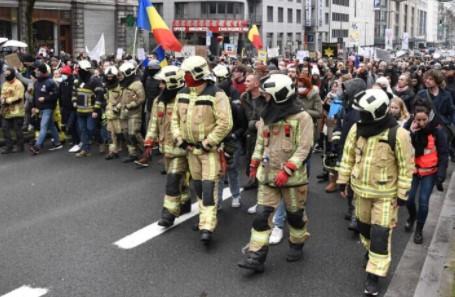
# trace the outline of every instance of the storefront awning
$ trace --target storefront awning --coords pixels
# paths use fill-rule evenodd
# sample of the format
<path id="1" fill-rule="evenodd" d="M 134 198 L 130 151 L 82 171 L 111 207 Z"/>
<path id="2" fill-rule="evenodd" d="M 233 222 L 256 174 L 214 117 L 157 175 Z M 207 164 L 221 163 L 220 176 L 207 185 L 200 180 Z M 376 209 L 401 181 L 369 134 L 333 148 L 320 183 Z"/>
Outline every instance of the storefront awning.
<path id="1" fill-rule="evenodd" d="M 247 20 L 173 20 L 173 31 L 184 32 L 205 32 L 210 31 L 214 33 L 225 32 L 247 32 L 249 29 L 249 25 Z"/>

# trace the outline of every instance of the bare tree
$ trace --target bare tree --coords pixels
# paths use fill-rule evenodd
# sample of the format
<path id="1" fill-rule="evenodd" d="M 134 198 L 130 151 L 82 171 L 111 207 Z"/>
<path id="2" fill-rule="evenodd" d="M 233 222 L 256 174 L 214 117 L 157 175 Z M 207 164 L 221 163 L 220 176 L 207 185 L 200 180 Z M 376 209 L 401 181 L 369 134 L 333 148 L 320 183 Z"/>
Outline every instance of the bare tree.
<path id="1" fill-rule="evenodd" d="M 27 0 L 26 3 L 25 15 L 26 17 L 26 41 L 28 45 L 29 50 L 31 53 L 34 49 L 33 30 L 33 19 L 32 17 L 35 4 L 36 0 Z"/>

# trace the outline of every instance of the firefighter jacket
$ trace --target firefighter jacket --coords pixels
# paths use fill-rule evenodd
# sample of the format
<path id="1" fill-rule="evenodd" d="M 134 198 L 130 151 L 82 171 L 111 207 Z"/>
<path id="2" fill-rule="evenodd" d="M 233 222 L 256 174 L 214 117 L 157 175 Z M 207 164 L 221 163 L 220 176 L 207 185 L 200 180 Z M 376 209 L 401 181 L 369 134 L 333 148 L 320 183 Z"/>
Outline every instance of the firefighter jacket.
<path id="1" fill-rule="evenodd" d="M 111 88 L 107 88 L 106 97 L 106 102 L 107 102 L 105 115 L 107 120 L 114 120 L 119 118 L 119 116 L 121 108 L 121 88 L 118 84 L 117 86 Z"/>
<path id="2" fill-rule="evenodd" d="M 5 99 L 5 100 L 1 107 L 2 115 L 5 119 L 20 117 L 24 117 L 25 113 L 24 108 L 24 87 L 22 83 L 17 79 L 15 79 L 10 82 L 9 81 L 5 81 L 2 87 L 1 92 L 1 98 Z"/>
<path id="3" fill-rule="evenodd" d="M 75 80 L 74 84 L 72 102 L 76 105 L 77 113 L 85 115 L 90 114 L 94 112 L 100 112 L 105 100 L 104 97 L 104 88 L 102 82 L 99 78 L 95 76 L 91 76 L 89 80 L 86 82 L 79 80 Z"/>
<path id="4" fill-rule="evenodd" d="M 205 140 L 211 146 L 215 149 L 227 135 L 231 130 L 233 126 L 232 114 L 229 99 L 224 92 L 212 84 L 205 83 L 199 87 L 191 88 L 185 87 L 176 95 L 176 103 L 174 107 L 172 122 L 172 133 L 175 140 L 184 140 L 190 144 L 196 145 Z"/>
<path id="5" fill-rule="evenodd" d="M 173 157 L 184 156 L 186 155 L 186 151 L 176 146 L 171 130 L 171 126 L 172 118 L 175 102 L 175 98 L 166 104 L 162 101 L 157 98 L 153 102 L 152 109 L 152 113 L 150 121 L 148 126 L 148 130 L 146 135 L 146 139 L 152 139 L 155 143 L 159 143 L 160 152 L 166 157 Z"/>
<path id="6" fill-rule="evenodd" d="M 288 162 L 295 164 L 297 168 L 289 178 L 286 187 L 293 187 L 308 184 L 305 162 L 310 153 L 313 142 L 313 121 L 310 115 L 306 112 L 302 111 L 270 125 L 265 125 L 262 119 L 260 121 L 255 149 L 252 158 L 261 162 L 258 168 L 257 177 L 259 183 L 275 187 L 274 181 L 278 172 L 283 169 L 283 165 Z"/>
<path id="7" fill-rule="evenodd" d="M 403 200 L 407 200 L 409 191 L 411 187 L 412 177 L 414 169 L 414 151 L 408 131 L 400 127 L 397 129 L 395 149 L 391 148 L 388 142 L 388 128 L 378 134 L 367 139 L 363 137 L 357 137 L 357 126 L 355 123 L 351 128 L 347 136 L 345 144 L 341 163 L 338 172 L 338 184 L 350 184 L 354 192 L 362 198 L 370 198 L 374 199 L 383 198 L 398 198 Z"/>
<path id="8" fill-rule="evenodd" d="M 127 117 L 138 116 L 140 117 L 142 112 L 142 106 L 145 101 L 145 91 L 142 82 L 138 80 L 134 80 L 128 87 L 122 89 L 122 96 L 121 100 L 122 104 L 122 119 L 126 115 Z"/>

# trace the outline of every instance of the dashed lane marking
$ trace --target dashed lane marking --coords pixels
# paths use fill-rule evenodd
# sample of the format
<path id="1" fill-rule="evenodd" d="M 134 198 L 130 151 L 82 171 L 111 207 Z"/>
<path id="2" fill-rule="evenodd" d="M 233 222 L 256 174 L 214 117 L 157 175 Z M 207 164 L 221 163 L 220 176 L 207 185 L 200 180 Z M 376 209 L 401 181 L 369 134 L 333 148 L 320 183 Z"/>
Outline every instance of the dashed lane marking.
<path id="1" fill-rule="evenodd" d="M 33 288 L 25 285 L 21 287 L 4 295 L 0 296 L 1 297 L 39 297 L 44 295 L 48 293 L 48 289 L 40 288 Z"/>
<path id="2" fill-rule="evenodd" d="M 147 242 L 156 237 L 172 229 L 195 216 L 199 213 L 198 204 L 197 202 L 193 203 L 191 208 L 191 212 L 177 218 L 176 219 L 173 226 L 168 228 L 163 227 L 158 225 L 158 222 L 155 222 L 145 227 L 113 243 L 116 246 L 122 249 L 132 249 Z M 232 195 L 229 188 L 225 188 L 223 191 L 222 201 L 229 199 Z M 243 190 L 241 188 L 241 193 Z"/>

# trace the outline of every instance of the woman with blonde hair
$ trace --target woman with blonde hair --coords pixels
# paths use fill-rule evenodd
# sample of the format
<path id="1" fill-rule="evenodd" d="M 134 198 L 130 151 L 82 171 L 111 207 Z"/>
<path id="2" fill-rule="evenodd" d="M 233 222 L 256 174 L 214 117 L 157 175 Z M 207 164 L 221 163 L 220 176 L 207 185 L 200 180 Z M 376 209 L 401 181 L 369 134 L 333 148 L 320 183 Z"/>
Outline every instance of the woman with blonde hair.
<path id="1" fill-rule="evenodd" d="M 410 118 L 410 115 L 406 106 L 405 102 L 399 97 L 394 96 L 391 101 L 389 107 L 389 113 L 391 113 L 395 118 L 400 126 L 403 126 L 406 121 Z"/>

